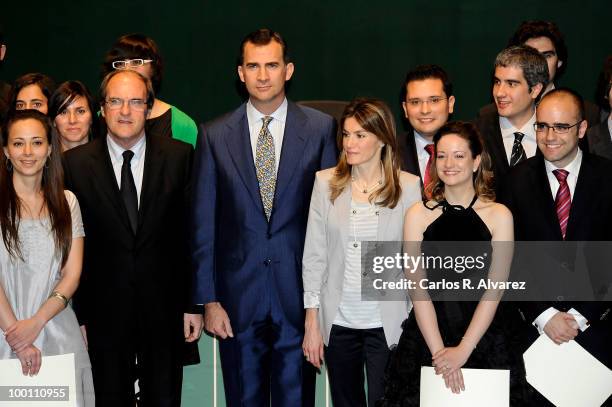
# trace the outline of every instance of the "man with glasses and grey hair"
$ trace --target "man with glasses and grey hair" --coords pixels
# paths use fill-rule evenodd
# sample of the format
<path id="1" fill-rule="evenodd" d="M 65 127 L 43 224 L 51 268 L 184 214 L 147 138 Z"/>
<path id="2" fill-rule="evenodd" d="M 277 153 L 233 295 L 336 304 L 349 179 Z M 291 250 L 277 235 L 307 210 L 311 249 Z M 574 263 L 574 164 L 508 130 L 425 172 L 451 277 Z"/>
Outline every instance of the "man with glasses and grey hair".
<path id="1" fill-rule="evenodd" d="M 202 315 L 193 313 L 189 300 L 192 269 L 189 258 L 187 221 L 192 149 L 189 145 L 172 139 L 145 135 L 145 122 L 154 100 L 154 93 L 150 80 L 132 70 L 116 70 L 105 76 L 100 89 L 101 113 L 107 125 L 107 135 L 65 153 L 66 187 L 75 193 L 80 203 L 87 235 L 81 285 L 75 297 L 75 310 L 80 322 L 85 328 L 92 367 L 97 404 L 103 406 L 131 406 L 135 405 L 134 378 L 139 378 L 141 404 L 148 406 L 180 406 L 182 375 L 182 343 L 196 341 L 202 330 Z"/>
<path id="2" fill-rule="evenodd" d="M 512 46 L 500 52 L 495 59 L 494 67 L 492 93 L 494 103 L 481 108 L 475 123 L 484 139 L 487 150 L 491 157 L 497 187 L 501 178 L 514 166 L 528 158 L 534 156 L 537 150 L 535 132 L 533 126 L 535 119 L 535 105 L 548 82 L 548 66 L 545 58 L 534 48 L 527 46 Z"/>

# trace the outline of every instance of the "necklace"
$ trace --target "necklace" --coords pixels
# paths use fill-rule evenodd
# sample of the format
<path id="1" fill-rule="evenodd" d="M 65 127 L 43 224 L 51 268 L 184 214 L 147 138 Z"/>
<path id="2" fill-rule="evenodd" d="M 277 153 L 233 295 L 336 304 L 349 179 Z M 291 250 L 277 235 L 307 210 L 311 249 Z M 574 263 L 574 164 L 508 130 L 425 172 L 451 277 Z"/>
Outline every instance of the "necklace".
<path id="1" fill-rule="evenodd" d="M 384 178 L 384 168 L 381 161 L 381 175 L 380 179 L 371 185 L 366 184 L 361 187 L 359 187 L 355 173 L 358 173 L 357 169 L 353 167 L 351 172 L 351 179 L 352 181 L 358 189 L 360 191 L 365 194 L 368 194 L 382 187 Z"/>

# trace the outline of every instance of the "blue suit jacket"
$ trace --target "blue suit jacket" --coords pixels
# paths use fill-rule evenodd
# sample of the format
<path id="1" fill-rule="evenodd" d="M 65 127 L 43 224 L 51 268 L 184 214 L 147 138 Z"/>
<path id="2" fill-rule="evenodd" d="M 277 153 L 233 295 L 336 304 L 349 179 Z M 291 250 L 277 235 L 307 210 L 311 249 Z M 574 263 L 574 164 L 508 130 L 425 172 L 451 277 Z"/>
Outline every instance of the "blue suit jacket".
<path id="1" fill-rule="evenodd" d="M 198 142 L 194 167 L 193 236 L 193 258 L 196 266 L 195 303 L 219 302 L 227 311 L 234 330 L 242 331 L 250 324 L 256 308 L 271 290 L 277 295 L 286 317 L 298 329 L 303 330 L 303 287 L 301 277 L 301 264 L 310 199 L 316 171 L 336 165 L 337 155 L 335 122 L 331 117 L 318 111 L 289 102 L 276 185 L 274 202 L 270 222 L 266 220 L 258 186 L 249 133 L 245 103 L 235 111 L 200 127 L 201 135 Z"/>

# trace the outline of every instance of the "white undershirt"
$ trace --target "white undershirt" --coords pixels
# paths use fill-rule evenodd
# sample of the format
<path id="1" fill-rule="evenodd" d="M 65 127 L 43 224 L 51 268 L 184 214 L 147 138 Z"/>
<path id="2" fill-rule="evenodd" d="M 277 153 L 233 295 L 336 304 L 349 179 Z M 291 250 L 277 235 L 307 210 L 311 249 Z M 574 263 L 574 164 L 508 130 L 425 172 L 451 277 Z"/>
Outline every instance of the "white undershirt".
<path id="1" fill-rule="evenodd" d="M 510 163 L 510 160 L 515 138 L 514 133 L 519 132 L 525 135 L 521 142 L 527 158 L 530 158 L 534 156 L 537 150 L 537 145 L 534 126 L 536 120 L 535 109 L 532 116 L 519 130 L 505 117 L 499 117 L 499 123 L 505 150 L 508 163 Z"/>
<path id="2" fill-rule="evenodd" d="M 433 143 L 425 138 L 421 135 L 414 129 L 415 144 L 421 178 L 424 179 L 427 163 L 430 157 L 429 153 L 425 150 L 425 146 Z"/>
<path id="3" fill-rule="evenodd" d="M 249 99 L 246 105 L 246 110 L 250 136 L 253 157 L 254 163 L 256 159 L 256 150 L 258 137 L 263 125 L 263 118 L 270 115 L 272 119 L 268 125 L 268 129 L 273 137 L 274 143 L 275 153 L 276 173 L 278 170 L 286 120 L 288 103 L 286 97 L 276 111 L 268 115 L 265 115 L 257 110 Z"/>
<path id="4" fill-rule="evenodd" d="M 362 270 L 366 269 L 362 265 L 361 249 L 363 241 L 373 241 L 377 240 L 378 218 L 378 207 L 369 204 L 351 201 L 351 205 L 349 221 L 349 238 L 346 244 L 344 277 L 343 282 L 342 297 L 333 324 L 354 329 L 368 329 L 382 327 L 380 308 L 378 301 L 362 301 Z"/>
<path id="5" fill-rule="evenodd" d="M 146 137 L 144 136 L 130 149 L 134 154 L 130 162 L 130 165 L 137 193 L 138 205 L 140 204 L 141 193 L 143 177 L 146 146 Z M 116 143 L 109 134 L 107 137 L 107 146 L 113 169 L 119 189 L 121 188 L 121 171 L 124 159 L 123 159 L 122 153 L 127 150 Z"/>

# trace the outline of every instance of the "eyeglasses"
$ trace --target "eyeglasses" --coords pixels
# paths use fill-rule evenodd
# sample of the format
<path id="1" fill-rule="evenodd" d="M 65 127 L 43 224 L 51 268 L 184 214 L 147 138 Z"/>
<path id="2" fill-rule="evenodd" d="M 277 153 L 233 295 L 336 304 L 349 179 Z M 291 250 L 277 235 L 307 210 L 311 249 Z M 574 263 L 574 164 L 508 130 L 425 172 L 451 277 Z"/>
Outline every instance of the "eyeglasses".
<path id="1" fill-rule="evenodd" d="M 548 132 L 548 129 L 553 129 L 554 133 L 559 134 L 563 134 L 568 133 L 571 128 L 576 126 L 580 124 L 584 120 L 581 120 L 576 123 L 572 125 L 565 124 L 561 124 L 549 125 L 547 123 L 539 122 L 534 123 L 534 128 L 536 132 L 540 133 L 544 132 Z"/>
<path id="2" fill-rule="evenodd" d="M 112 62 L 112 67 L 115 69 L 126 69 L 138 67 L 148 63 L 150 63 L 154 61 L 150 59 L 142 59 L 138 58 L 136 59 L 132 59 L 120 60 Z"/>
<path id="3" fill-rule="evenodd" d="M 407 100 L 407 104 L 411 107 L 419 107 L 423 105 L 425 103 L 427 103 L 432 106 L 436 106 L 437 105 L 443 101 L 449 99 L 445 97 L 434 96 L 426 99 L 409 99 Z"/>
<path id="4" fill-rule="evenodd" d="M 126 100 L 119 98 L 110 98 L 104 102 L 110 110 L 117 110 L 122 108 L 125 102 L 127 102 L 129 107 L 135 111 L 144 111 L 147 106 L 145 100 L 141 99 L 132 99 Z"/>

